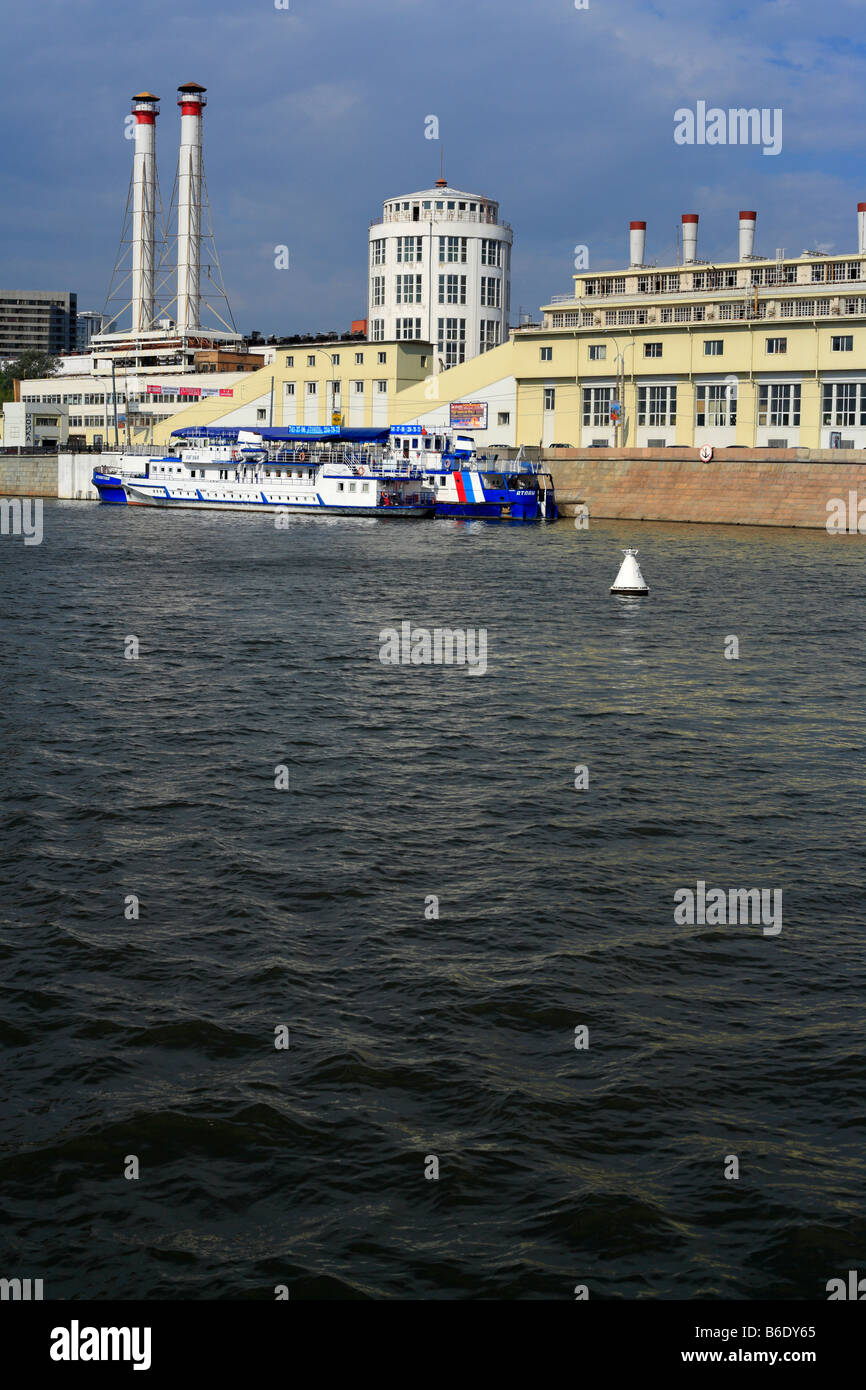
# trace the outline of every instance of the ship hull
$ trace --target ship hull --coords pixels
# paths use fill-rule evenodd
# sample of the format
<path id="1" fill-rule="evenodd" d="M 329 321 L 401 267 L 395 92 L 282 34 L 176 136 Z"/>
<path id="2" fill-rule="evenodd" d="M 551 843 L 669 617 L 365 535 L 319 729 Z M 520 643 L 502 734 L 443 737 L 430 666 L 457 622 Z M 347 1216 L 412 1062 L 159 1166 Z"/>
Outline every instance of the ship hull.
<path id="1" fill-rule="evenodd" d="M 301 503 L 269 500 L 264 492 L 257 498 L 230 500 L 206 497 L 200 493 L 197 498 L 178 498 L 139 488 L 126 483 L 127 504 L 170 510 L 217 510 L 248 514 L 275 514 L 351 516 L 411 519 L 428 519 L 434 515 L 434 505 L 411 504 L 370 506 L 330 504 L 317 500 Z"/>

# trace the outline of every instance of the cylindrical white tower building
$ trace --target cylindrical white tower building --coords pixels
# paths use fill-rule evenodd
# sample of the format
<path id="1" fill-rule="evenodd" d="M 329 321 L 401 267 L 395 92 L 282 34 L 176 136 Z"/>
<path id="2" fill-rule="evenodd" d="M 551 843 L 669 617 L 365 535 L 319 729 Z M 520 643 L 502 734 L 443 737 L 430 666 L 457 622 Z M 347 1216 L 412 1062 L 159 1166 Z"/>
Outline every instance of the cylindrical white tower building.
<path id="1" fill-rule="evenodd" d="M 177 249 L 178 271 L 177 326 L 180 331 L 198 328 L 200 319 L 200 279 L 202 188 L 202 120 L 206 88 L 196 83 L 187 83 L 178 88 L 178 104 L 181 109 L 181 132 L 178 171 L 178 226 Z"/>
<path id="2" fill-rule="evenodd" d="M 435 370 L 447 369 L 507 340 L 510 303 L 511 226 L 499 220 L 499 204 L 484 195 L 459 192 L 441 178 L 433 188 L 384 202 L 382 219 L 371 224 L 369 239 L 368 334 L 371 341 L 414 339 L 432 343 Z"/>
<path id="3" fill-rule="evenodd" d="M 159 111 L 159 98 L 148 92 L 142 92 L 132 98 L 132 113 L 136 118 L 133 175 L 132 282 L 132 332 L 143 332 L 152 328 L 154 309 L 155 219 L 156 181 L 155 154 L 155 121 Z"/>

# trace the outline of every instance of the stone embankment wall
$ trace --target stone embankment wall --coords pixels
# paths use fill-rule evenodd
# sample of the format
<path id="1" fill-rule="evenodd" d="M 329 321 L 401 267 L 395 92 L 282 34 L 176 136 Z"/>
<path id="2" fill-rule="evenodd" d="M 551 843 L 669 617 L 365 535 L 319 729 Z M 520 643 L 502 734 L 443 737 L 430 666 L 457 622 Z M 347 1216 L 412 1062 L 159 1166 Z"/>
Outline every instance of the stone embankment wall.
<path id="1" fill-rule="evenodd" d="M 101 461 L 108 467 L 115 456 L 90 454 L 0 454 L 0 496 L 6 497 L 23 496 L 98 501 L 99 497 L 91 481 L 94 466 Z"/>
<path id="2" fill-rule="evenodd" d="M 851 491 L 866 500 L 866 455 L 861 451 L 792 449 L 774 450 L 718 449 L 709 463 L 702 462 L 693 448 L 617 449 L 541 450 L 540 457 L 552 473 L 561 510 L 568 516 L 582 503 L 588 508 L 590 517 L 825 528 L 828 518 L 828 502 L 837 497 L 848 501 Z"/>

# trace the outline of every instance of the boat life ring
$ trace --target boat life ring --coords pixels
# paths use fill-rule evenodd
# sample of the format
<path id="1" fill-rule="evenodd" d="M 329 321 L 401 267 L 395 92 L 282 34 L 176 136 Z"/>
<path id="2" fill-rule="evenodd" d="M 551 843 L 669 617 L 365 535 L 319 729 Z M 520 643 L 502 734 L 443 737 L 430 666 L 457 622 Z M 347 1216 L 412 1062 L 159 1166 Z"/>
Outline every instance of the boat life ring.
<path id="1" fill-rule="evenodd" d="M 713 456 L 713 448 L 708 443 L 700 447 L 699 456 L 702 462 L 706 463 L 712 460 Z"/>
<path id="2" fill-rule="evenodd" d="M 298 454 L 298 461 L 305 461 L 307 457 L 306 451 L 301 450 Z"/>
<path id="3" fill-rule="evenodd" d="M 357 469 L 358 475 L 363 475 L 366 473 L 366 469 L 364 465 L 359 465 Z"/>

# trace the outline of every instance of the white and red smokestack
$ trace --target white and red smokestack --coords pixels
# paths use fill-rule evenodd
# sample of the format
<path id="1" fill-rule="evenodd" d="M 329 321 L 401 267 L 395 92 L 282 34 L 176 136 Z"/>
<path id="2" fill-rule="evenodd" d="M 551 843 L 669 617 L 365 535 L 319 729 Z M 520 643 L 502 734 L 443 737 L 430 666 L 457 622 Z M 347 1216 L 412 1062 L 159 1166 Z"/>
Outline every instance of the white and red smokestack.
<path id="1" fill-rule="evenodd" d="M 132 97 L 132 113 L 136 118 L 133 173 L 132 284 L 132 332 L 143 332 L 152 328 L 154 309 L 155 213 L 156 171 L 155 164 L 155 121 L 159 111 L 159 98 L 146 91 Z"/>
<path id="2" fill-rule="evenodd" d="M 631 221 L 629 226 L 630 266 L 640 266 L 644 264 L 646 232 L 646 221 Z"/>
<path id="3" fill-rule="evenodd" d="M 739 238 L 738 259 L 742 260 L 753 255 L 757 212 L 753 211 L 739 211 Z"/>
<path id="4" fill-rule="evenodd" d="M 682 214 L 682 234 L 683 260 L 684 264 L 693 264 L 697 258 L 697 239 L 699 216 L 695 214 Z"/>
<path id="5" fill-rule="evenodd" d="M 180 331 L 199 327 L 202 199 L 202 120 L 206 88 L 196 83 L 188 83 L 178 87 L 178 104 L 181 109 L 181 130 L 178 171 L 178 232 L 177 245 L 178 267 L 177 325 Z"/>
<path id="6" fill-rule="evenodd" d="M 862 254 L 866 251 L 866 202 L 860 202 L 857 207 L 858 215 L 858 252 Z"/>

